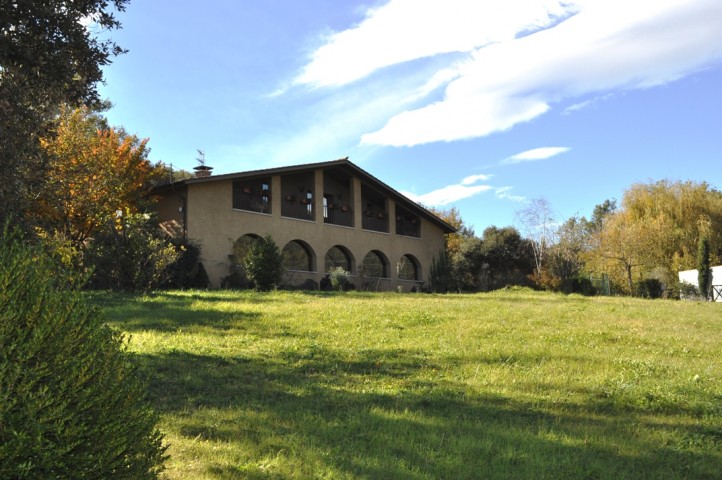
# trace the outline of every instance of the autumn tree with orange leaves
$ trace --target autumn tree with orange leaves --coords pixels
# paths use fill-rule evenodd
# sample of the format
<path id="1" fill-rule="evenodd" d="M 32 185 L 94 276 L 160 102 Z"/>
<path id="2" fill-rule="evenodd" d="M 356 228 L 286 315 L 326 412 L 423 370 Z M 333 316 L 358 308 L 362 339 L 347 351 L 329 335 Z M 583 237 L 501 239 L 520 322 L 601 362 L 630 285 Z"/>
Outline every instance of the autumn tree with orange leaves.
<path id="1" fill-rule="evenodd" d="M 31 215 L 45 235 L 63 239 L 77 249 L 104 226 L 108 226 L 118 221 L 122 216 L 137 213 L 147 204 L 145 187 L 151 178 L 154 167 L 147 158 L 147 139 L 140 140 L 134 135 L 129 135 L 121 129 L 109 127 L 101 115 L 86 108 L 72 109 L 65 107 L 61 110 L 54 133 L 40 140 L 48 161 L 46 179 Z"/>

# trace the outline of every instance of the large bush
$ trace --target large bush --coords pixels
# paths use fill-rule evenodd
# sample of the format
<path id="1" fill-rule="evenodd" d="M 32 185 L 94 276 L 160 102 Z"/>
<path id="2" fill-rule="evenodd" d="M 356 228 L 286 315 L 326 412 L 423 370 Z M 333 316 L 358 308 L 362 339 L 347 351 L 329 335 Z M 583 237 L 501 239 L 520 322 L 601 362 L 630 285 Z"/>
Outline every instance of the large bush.
<path id="1" fill-rule="evenodd" d="M 77 282 L 46 257 L 42 249 L 28 246 L 15 235 L 0 232 L 0 478 L 66 479 L 85 478 L 143 479 L 156 478 L 162 467 L 165 447 L 156 425 L 157 418 L 145 398 L 144 387 L 126 353 L 122 336 L 104 324 L 98 311 L 84 302 Z"/>
<path id="2" fill-rule="evenodd" d="M 141 291 L 157 289 L 171 278 L 169 267 L 177 261 L 180 254 L 170 240 L 160 229 L 154 216 L 145 214 L 125 214 L 116 218 L 115 222 L 107 226 L 90 240 L 85 252 L 85 265 L 93 270 L 89 283 L 90 288 L 129 291 Z"/>
<path id="3" fill-rule="evenodd" d="M 263 291 L 269 291 L 280 283 L 283 271 L 281 252 L 271 236 L 267 235 L 263 240 L 254 242 L 243 260 L 245 271 L 248 277 L 254 284 L 256 290 Z"/>
<path id="4" fill-rule="evenodd" d="M 208 288 L 209 280 L 207 273 L 201 260 L 201 251 L 200 246 L 185 239 L 179 239 L 172 242 L 178 256 L 175 261 L 166 267 L 166 272 L 168 276 L 167 280 L 163 283 L 162 287 L 174 289 L 203 289 Z"/>

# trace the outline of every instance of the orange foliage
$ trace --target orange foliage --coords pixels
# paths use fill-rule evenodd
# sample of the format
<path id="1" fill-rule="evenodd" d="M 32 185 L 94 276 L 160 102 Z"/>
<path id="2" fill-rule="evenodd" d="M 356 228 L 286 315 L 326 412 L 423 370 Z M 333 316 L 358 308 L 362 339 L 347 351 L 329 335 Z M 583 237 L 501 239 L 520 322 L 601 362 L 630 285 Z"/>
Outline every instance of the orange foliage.
<path id="1" fill-rule="evenodd" d="M 65 108 L 60 114 L 54 136 L 43 138 L 41 144 L 48 157 L 48 167 L 45 185 L 37 200 L 33 215 L 46 230 L 64 236 L 77 246 L 90 237 L 102 226 L 115 222 L 118 211 L 124 214 L 137 213 L 144 201 L 144 187 L 150 179 L 153 167 L 147 158 L 147 139 L 141 140 L 118 129 L 107 127 L 103 118 L 85 108 L 72 110 Z"/>

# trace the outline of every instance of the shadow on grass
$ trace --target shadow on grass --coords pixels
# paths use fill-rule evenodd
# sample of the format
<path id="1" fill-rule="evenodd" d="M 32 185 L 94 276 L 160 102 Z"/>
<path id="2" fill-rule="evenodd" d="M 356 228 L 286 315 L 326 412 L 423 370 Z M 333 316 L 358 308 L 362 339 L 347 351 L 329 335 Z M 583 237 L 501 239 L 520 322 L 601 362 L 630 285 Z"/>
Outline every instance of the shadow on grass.
<path id="1" fill-rule="evenodd" d="M 174 332 L 190 328 L 204 328 L 214 330 L 227 331 L 233 329 L 246 329 L 260 317 L 260 313 L 241 310 L 224 311 L 217 308 L 202 306 L 209 302 L 237 301 L 236 298 L 203 294 L 164 292 L 144 296 L 103 292 L 102 295 L 87 294 L 89 301 L 102 308 L 109 323 L 129 333 L 140 331 Z M 257 303 L 258 299 L 254 296 L 252 302 Z"/>
<path id="2" fill-rule="evenodd" d="M 690 446 L 657 442 L 650 438 L 670 438 L 681 431 L 690 441 L 721 442 L 719 430 L 706 431 L 671 419 L 667 424 L 645 419 L 644 410 L 637 412 L 611 410 L 602 415 L 592 406 L 542 404 L 471 392 L 465 386 L 425 378 L 440 366 L 430 363 L 422 350 L 367 350 L 348 355 L 317 348 L 301 353 L 289 353 L 267 359 L 197 355 L 177 351 L 161 355 L 137 355 L 152 380 L 150 395 L 161 412 L 174 415 L 175 429 L 182 436 L 255 451 L 257 461 L 285 452 L 284 463 L 295 463 L 292 474 L 281 470 L 275 475 L 245 466 L 209 462 L 207 473 L 215 478 L 307 478 L 320 476 L 319 471 L 331 472 L 329 478 L 391 478 L 398 479 L 475 478 L 568 479 L 719 478 L 721 457 Z M 226 421 L 207 422 L 195 416 L 213 410 Z M 644 429 L 659 432 L 658 437 L 637 434 Z"/>

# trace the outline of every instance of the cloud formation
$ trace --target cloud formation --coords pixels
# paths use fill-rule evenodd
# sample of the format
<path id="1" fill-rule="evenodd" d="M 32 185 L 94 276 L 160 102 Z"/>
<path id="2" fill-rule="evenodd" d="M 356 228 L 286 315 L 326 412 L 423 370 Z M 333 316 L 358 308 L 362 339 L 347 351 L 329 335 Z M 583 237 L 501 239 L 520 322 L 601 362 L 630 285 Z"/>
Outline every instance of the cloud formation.
<path id="1" fill-rule="evenodd" d="M 444 206 L 457 201 L 468 198 L 487 191 L 493 190 L 494 187 L 484 184 L 480 185 L 476 185 L 477 182 L 481 182 L 489 180 L 491 175 L 477 174 L 463 178 L 459 184 L 450 185 L 437 189 L 425 194 L 416 194 L 409 192 L 400 192 L 404 195 L 415 202 L 428 206 Z"/>
<path id="2" fill-rule="evenodd" d="M 524 162 L 543 160 L 566 152 L 571 149 L 568 147 L 541 147 L 524 151 L 502 160 L 501 164 L 504 165 L 516 164 Z"/>
<path id="3" fill-rule="evenodd" d="M 560 2 L 540 2 L 536 0 L 507 0 L 503 2 L 481 2 L 473 0 L 447 0 L 439 1 L 391 0 L 382 6 L 370 9 L 362 22 L 349 29 L 330 35 L 323 39 L 323 45 L 312 54 L 311 60 L 295 80 L 295 84 L 309 84 L 315 86 L 340 86 L 359 80 L 380 69 L 406 62 L 448 53 L 469 52 L 479 47 L 504 40 L 511 40 L 521 31 L 543 28 L 557 17 L 568 13 L 568 8 L 562 7 Z"/>
<path id="4" fill-rule="evenodd" d="M 399 104 L 399 110 L 383 121 L 383 126 L 362 136 L 361 143 L 371 145 L 410 146 L 433 142 L 467 139 L 507 130 L 520 123 L 530 121 L 549 111 L 557 102 L 574 101 L 588 94 L 603 95 L 613 91 L 652 87 L 676 80 L 722 60 L 722 3 L 718 0 L 623 0 L 509 0 L 502 2 L 471 0 L 444 0 L 420 2 L 412 0 L 392 0 L 369 11 L 358 25 L 326 37 L 294 83 L 316 87 L 340 87 L 378 75 L 402 75 L 419 74 L 411 62 L 426 59 L 435 67 L 424 66 L 427 79 L 403 94 L 415 102 Z M 389 66 L 408 66 L 400 71 L 389 72 Z M 433 95 L 439 88 L 443 88 L 441 96 Z"/>

